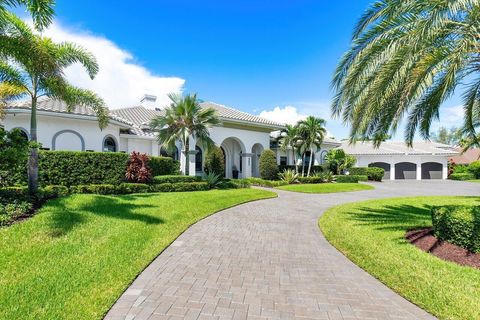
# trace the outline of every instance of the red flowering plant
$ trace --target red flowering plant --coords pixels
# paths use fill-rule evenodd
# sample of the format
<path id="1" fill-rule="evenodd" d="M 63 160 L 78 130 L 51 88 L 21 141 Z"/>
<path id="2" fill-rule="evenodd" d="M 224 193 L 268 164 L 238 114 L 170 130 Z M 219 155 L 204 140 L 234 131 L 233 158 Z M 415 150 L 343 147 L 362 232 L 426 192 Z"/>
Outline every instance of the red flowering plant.
<path id="1" fill-rule="evenodd" d="M 126 180 L 130 182 L 137 183 L 146 183 L 152 181 L 152 174 L 150 166 L 149 168 L 149 163 L 150 159 L 146 154 L 142 154 L 141 153 L 133 151 L 128 161 L 127 168 L 125 175 Z"/>

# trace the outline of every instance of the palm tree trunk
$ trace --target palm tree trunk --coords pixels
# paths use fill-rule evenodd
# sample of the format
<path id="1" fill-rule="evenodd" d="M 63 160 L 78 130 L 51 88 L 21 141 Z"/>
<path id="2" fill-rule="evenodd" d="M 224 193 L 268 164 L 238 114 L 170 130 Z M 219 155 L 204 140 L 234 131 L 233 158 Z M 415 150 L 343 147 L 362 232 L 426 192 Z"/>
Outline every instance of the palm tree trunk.
<path id="1" fill-rule="evenodd" d="M 292 145 L 293 155 L 294 162 L 295 168 L 295 173 L 299 174 L 297 173 L 299 173 L 297 160 L 295 147 L 293 146 Z"/>
<path id="2" fill-rule="evenodd" d="M 190 175 L 189 174 L 189 155 L 190 157 L 189 150 L 189 138 L 188 136 L 185 142 L 184 140 L 185 154 L 185 166 L 184 171 L 186 176 Z"/>
<path id="3" fill-rule="evenodd" d="M 310 150 L 310 154 L 309 165 L 307 175 L 307 177 L 310 176 L 311 169 L 312 165 L 312 161 L 314 157 L 313 151 L 313 147 L 311 145 Z"/>
<path id="4" fill-rule="evenodd" d="M 28 184 L 29 192 L 32 196 L 36 194 L 38 190 L 38 156 L 37 135 L 37 127 L 36 110 L 37 98 L 32 96 L 31 116 L 30 125 L 30 133 L 32 145 L 30 149 L 30 153 L 28 161 Z"/>
<path id="5" fill-rule="evenodd" d="M 302 177 L 304 176 L 305 164 L 305 151 L 302 156 Z"/>

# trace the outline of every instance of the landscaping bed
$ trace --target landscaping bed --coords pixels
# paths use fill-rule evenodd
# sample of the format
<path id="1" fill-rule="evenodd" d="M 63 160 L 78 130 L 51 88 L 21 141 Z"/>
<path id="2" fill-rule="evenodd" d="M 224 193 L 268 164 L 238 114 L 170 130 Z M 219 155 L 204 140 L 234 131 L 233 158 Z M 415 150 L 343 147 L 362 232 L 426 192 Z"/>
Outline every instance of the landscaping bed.
<path id="1" fill-rule="evenodd" d="M 346 192 L 366 190 L 371 190 L 375 188 L 370 185 L 358 183 L 320 183 L 318 184 L 295 184 L 287 185 L 276 187 L 277 189 L 296 192 L 309 193 L 327 193 Z"/>
<path id="2" fill-rule="evenodd" d="M 326 211 L 319 221 L 320 228 L 329 242 L 359 266 L 407 299 L 434 315 L 442 319 L 480 319 L 480 270 L 443 260 L 410 244 L 404 234 L 409 230 L 432 227 L 431 210 L 433 206 L 472 206 L 480 204 L 480 197 L 416 197 L 375 200 L 337 206 Z"/>

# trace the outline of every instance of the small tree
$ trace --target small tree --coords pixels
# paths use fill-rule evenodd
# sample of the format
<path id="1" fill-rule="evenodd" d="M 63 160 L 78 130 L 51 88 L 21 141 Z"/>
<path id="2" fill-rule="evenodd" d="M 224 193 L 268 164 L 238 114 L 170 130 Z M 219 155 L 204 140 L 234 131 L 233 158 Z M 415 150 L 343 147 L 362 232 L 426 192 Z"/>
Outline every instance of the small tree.
<path id="1" fill-rule="evenodd" d="M 329 166 L 329 169 L 335 174 L 341 174 L 345 170 L 351 167 L 356 164 L 356 159 L 352 156 L 347 154 L 343 149 L 333 149 L 328 152 L 326 156 L 326 160 Z"/>
<path id="2" fill-rule="evenodd" d="M 259 166 L 260 174 L 263 179 L 271 180 L 275 180 L 278 176 L 279 169 L 277 164 L 276 157 L 275 153 L 271 150 L 265 150 L 261 153 L 259 161 Z"/>
<path id="3" fill-rule="evenodd" d="M 205 164 L 204 169 L 207 174 L 212 173 L 221 177 L 223 177 L 225 173 L 225 165 L 224 156 L 223 152 L 220 147 L 216 146 L 212 146 L 207 152 L 205 159 Z"/>
<path id="4" fill-rule="evenodd" d="M 150 182 L 152 178 L 152 174 L 149 165 L 149 157 L 145 154 L 141 154 L 138 152 L 132 152 L 128 161 L 127 168 L 125 175 L 126 180 L 130 182 L 139 183 L 145 183 Z"/>
<path id="5" fill-rule="evenodd" d="M 14 179 L 14 176 L 17 170 L 26 175 L 27 171 L 26 164 L 28 156 L 29 146 L 29 142 L 22 133 L 20 129 L 15 129 L 10 132 L 3 130 L 5 129 L 0 128 L 0 186 L 11 185 Z"/>

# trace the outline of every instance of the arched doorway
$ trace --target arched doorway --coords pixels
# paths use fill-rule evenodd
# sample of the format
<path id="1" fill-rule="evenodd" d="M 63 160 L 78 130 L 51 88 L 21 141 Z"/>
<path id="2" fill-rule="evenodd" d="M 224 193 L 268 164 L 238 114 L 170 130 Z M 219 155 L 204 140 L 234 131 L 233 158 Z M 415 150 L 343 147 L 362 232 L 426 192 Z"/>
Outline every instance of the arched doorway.
<path id="1" fill-rule="evenodd" d="M 425 162 L 427 163 L 422 163 L 421 167 L 422 173 L 421 171 L 422 179 L 442 179 L 443 171 L 443 166 L 441 163 L 433 162 Z"/>
<path id="2" fill-rule="evenodd" d="M 260 177 L 259 164 L 259 159 L 261 154 L 264 149 L 262 145 L 259 143 L 257 143 L 252 146 L 252 176 L 255 177 Z"/>
<path id="3" fill-rule="evenodd" d="M 116 139 L 112 136 L 108 136 L 110 135 L 106 136 L 105 137 L 103 141 L 102 150 L 105 152 L 116 152 L 117 150 L 117 144 Z"/>
<path id="4" fill-rule="evenodd" d="M 375 167 L 384 169 L 384 173 L 385 171 L 383 178 L 385 180 L 389 180 L 390 178 L 391 165 L 389 163 L 381 162 L 375 162 L 369 164 L 368 167 Z"/>
<path id="5" fill-rule="evenodd" d="M 407 162 L 402 162 L 395 164 L 395 180 L 399 180 L 416 179 L 416 165 L 415 163 Z"/>
<path id="6" fill-rule="evenodd" d="M 225 178 L 239 178 L 243 177 L 242 172 L 244 168 L 244 164 L 245 158 L 241 155 L 246 152 L 244 144 L 237 138 L 233 137 L 229 137 L 222 142 L 220 146 L 224 152 L 225 158 Z"/>

